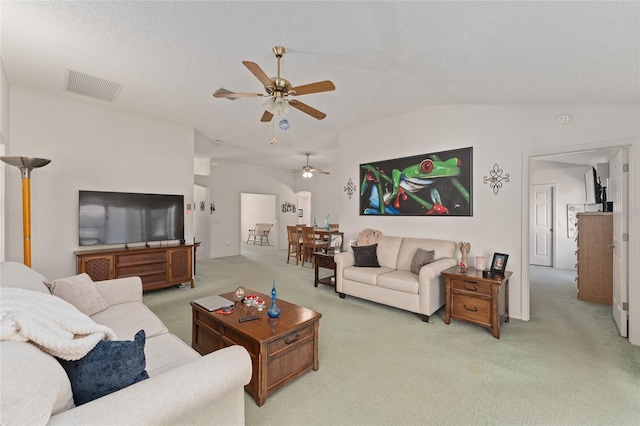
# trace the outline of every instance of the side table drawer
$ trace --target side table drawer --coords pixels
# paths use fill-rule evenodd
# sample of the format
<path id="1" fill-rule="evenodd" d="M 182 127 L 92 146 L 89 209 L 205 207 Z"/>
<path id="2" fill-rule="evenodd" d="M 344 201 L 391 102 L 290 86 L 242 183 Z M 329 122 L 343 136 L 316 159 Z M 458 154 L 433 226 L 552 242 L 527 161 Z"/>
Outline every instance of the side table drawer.
<path id="1" fill-rule="evenodd" d="M 491 295 L 491 286 L 487 284 L 472 281 L 458 280 L 452 280 L 452 289 L 457 290 L 476 293 L 486 295 Z"/>
<path id="2" fill-rule="evenodd" d="M 452 316 L 460 319 L 464 319 L 487 326 L 491 326 L 491 301 L 488 299 L 481 298 L 454 293 L 453 295 L 452 312 Z"/>

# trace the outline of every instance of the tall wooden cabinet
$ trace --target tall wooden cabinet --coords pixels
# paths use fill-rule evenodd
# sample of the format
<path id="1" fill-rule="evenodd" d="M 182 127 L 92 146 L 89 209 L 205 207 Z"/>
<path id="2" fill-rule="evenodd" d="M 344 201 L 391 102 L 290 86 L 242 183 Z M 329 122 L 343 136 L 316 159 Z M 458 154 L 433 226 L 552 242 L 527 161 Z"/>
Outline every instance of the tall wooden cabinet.
<path id="1" fill-rule="evenodd" d="M 606 304 L 612 304 L 613 288 L 613 217 L 611 213 L 581 213 L 577 214 L 577 275 L 576 279 L 577 283 L 578 299 L 581 300 Z"/>
<path id="2" fill-rule="evenodd" d="M 139 276 L 142 280 L 144 291 L 190 282 L 192 289 L 194 285 L 192 263 L 192 245 L 167 245 L 163 247 L 144 248 L 146 247 L 88 250 L 76 251 L 78 274 L 86 272 L 95 281 L 134 276 Z"/>

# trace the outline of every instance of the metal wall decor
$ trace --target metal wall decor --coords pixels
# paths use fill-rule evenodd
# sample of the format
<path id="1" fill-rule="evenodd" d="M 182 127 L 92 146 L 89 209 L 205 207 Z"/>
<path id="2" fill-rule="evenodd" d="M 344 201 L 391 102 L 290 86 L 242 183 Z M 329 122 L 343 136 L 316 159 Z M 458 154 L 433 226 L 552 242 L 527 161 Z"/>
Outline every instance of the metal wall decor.
<path id="1" fill-rule="evenodd" d="M 510 174 L 504 174 L 503 176 L 504 171 L 499 167 L 497 163 L 495 163 L 492 170 L 491 169 L 489 173 L 490 177 L 484 176 L 483 179 L 483 183 L 485 184 L 489 183 L 490 187 L 493 191 L 496 196 L 498 194 L 499 190 L 503 186 L 503 182 L 509 182 Z"/>
<path id="2" fill-rule="evenodd" d="M 352 197 L 352 196 L 357 189 L 356 185 L 353 182 L 351 178 L 349 178 L 346 186 L 344 186 L 344 192 L 346 192 L 350 200 Z"/>

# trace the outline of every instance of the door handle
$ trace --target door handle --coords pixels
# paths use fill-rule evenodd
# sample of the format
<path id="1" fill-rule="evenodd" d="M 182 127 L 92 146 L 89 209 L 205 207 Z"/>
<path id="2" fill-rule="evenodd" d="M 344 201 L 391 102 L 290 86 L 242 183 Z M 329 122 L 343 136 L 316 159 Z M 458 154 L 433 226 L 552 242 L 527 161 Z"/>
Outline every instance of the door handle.
<path id="1" fill-rule="evenodd" d="M 615 248 L 615 244 L 613 242 L 612 244 L 608 244 L 607 247 L 610 248 Z"/>

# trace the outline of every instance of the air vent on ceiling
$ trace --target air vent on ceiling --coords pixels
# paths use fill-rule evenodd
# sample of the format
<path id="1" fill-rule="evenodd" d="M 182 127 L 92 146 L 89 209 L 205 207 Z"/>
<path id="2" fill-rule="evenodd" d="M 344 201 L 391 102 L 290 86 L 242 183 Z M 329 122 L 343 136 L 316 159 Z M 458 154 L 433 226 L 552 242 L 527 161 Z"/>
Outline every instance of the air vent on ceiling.
<path id="1" fill-rule="evenodd" d="M 66 82 L 65 88 L 67 91 L 94 98 L 110 102 L 114 102 L 124 85 L 97 77 L 86 74 L 80 72 L 67 69 Z"/>

